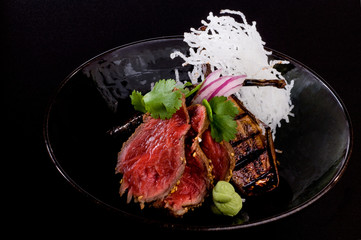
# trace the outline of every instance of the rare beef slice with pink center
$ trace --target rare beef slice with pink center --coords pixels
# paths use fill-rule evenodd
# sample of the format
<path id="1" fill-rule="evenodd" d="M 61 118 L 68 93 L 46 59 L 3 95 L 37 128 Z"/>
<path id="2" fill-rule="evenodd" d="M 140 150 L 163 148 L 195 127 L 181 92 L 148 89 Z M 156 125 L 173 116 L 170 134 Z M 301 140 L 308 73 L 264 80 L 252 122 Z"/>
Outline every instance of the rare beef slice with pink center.
<path id="1" fill-rule="evenodd" d="M 185 136 L 190 128 L 189 117 L 183 98 L 183 103 L 180 109 L 169 119 L 164 120 L 160 119 L 154 119 L 149 115 L 145 115 L 143 123 L 137 128 L 133 134 L 123 145 L 121 150 L 118 154 L 118 159 L 115 172 L 123 174 L 122 182 L 120 188 L 120 195 L 123 195 L 128 189 L 127 200 L 129 203 L 133 197 L 135 202 L 140 202 L 142 208 L 145 202 L 150 202 L 162 199 L 167 196 L 182 176 L 184 171 L 186 162 L 185 149 Z"/>

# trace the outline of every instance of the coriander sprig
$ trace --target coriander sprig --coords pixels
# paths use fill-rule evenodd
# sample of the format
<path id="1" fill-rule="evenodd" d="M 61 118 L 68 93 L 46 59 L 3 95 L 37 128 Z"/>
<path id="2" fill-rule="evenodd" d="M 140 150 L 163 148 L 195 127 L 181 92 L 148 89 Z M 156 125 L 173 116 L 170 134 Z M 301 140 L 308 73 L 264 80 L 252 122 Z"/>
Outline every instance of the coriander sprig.
<path id="1" fill-rule="evenodd" d="M 210 121 L 211 133 L 212 138 L 217 142 L 221 142 L 222 140 L 229 141 L 235 138 L 237 131 L 237 124 L 235 120 L 234 121 L 235 116 L 240 112 L 234 105 L 231 101 L 227 100 L 227 98 L 223 96 L 218 96 L 212 98 L 209 102 L 205 99 L 203 99 L 202 103 L 206 108 L 209 121 Z"/>
<path id="2" fill-rule="evenodd" d="M 185 89 L 183 85 L 177 85 L 176 81 L 172 79 L 165 80 L 163 79 L 154 84 L 154 88 L 149 92 L 143 96 L 139 91 L 134 90 L 130 96 L 131 102 L 135 109 L 144 113 L 149 112 L 153 118 L 169 119 L 180 108 L 182 104 L 182 93 L 187 94 L 190 90 Z"/>

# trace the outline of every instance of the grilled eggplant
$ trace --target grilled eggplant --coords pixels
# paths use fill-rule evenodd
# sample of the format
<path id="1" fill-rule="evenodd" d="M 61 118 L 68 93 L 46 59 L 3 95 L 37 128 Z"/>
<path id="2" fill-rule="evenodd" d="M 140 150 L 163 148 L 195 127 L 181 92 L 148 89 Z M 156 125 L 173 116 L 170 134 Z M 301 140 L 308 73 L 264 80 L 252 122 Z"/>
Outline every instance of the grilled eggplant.
<path id="1" fill-rule="evenodd" d="M 278 186 L 279 182 L 279 178 L 273 141 L 270 128 L 259 120 L 243 106 L 242 102 L 234 96 L 230 96 L 229 99 L 236 105 L 239 110 L 239 114 L 236 118 L 238 132 L 235 139 L 231 140 L 230 143 L 233 147 L 236 159 L 236 166 L 232 175 L 232 180 L 234 184 L 244 196 L 252 196 L 259 195 L 272 190 Z"/>

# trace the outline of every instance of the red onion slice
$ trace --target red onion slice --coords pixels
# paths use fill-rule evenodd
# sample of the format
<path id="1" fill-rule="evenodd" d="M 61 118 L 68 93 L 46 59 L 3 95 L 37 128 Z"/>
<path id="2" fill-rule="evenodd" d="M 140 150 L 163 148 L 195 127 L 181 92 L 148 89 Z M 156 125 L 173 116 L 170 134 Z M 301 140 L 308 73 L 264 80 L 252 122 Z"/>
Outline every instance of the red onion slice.
<path id="1" fill-rule="evenodd" d="M 209 83 L 206 85 L 202 85 L 196 96 L 193 100 L 193 103 L 198 104 L 196 103 L 201 103 L 203 99 L 208 99 L 211 94 L 220 86 L 226 81 L 233 77 L 230 76 L 226 76 L 228 77 L 221 77 L 211 82 L 207 82 Z"/>
<path id="2" fill-rule="evenodd" d="M 217 94 L 216 96 L 223 96 L 227 97 L 239 91 L 243 85 L 244 84 L 237 84 L 239 85 L 235 85 L 234 87 L 227 89 L 227 91 L 224 90 L 226 89 L 224 89 Z"/>
<path id="3" fill-rule="evenodd" d="M 209 87 L 209 85 L 213 83 L 215 81 L 219 80 L 222 70 L 220 69 L 210 73 L 207 77 L 202 84 L 201 88 L 199 90 L 198 94 L 200 94 Z"/>
<path id="4" fill-rule="evenodd" d="M 221 70 L 216 70 L 208 75 L 208 76 L 204 81 L 201 86 L 196 95 L 192 101 L 193 104 L 197 104 L 201 103 L 203 99 L 207 99 L 208 101 L 215 96 L 228 96 L 238 91 L 242 85 L 247 75 L 233 76 L 224 76 L 220 77 L 221 73 Z"/>
<path id="5" fill-rule="evenodd" d="M 209 101 L 212 98 L 216 96 L 223 96 L 224 93 L 229 92 L 227 93 L 232 92 L 231 94 L 235 92 L 230 91 L 233 89 L 233 90 L 237 88 L 233 88 L 238 85 L 242 85 L 244 80 L 246 76 L 244 75 L 240 75 L 242 76 L 238 76 L 232 77 L 223 82 L 218 88 L 213 91 L 210 95 L 207 100 Z"/>

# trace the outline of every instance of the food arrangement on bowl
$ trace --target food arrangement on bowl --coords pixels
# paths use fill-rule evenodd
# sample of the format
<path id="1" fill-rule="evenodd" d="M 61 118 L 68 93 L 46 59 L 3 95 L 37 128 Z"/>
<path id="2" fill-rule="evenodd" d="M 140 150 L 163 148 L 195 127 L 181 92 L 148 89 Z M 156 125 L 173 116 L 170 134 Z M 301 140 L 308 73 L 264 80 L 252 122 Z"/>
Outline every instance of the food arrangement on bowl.
<path id="1" fill-rule="evenodd" d="M 235 11 L 223 10 L 219 18 L 211 13 L 199 29 L 193 29 L 182 38 L 169 38 L 146 41 L 120 47 L 103 54 L 82 65 L 67 78 L 49 109 L 46 121 L 45 132 L 48 149 L 54 162 L 61 172 L 73 185 L 99 202 L 126 215 L 168 226 L 192 229 L 238 228 L 256 225 L 284 217 L 310 204 L 330 189 L 344 170 L 350 150 L 351 132 L 347 113 L 337 96 L 320 78 L 298 62 L 277 52 L 266 49 L 254 23 L 248 24 L 243 14 Z M 62 140 L 67 133 L 74 136 L 74 148 L 80 158 L 73 159 Z M 78 89 L 88 97 L 101 93 L 102 100 L 94 100 L 90 106 L 78 103 L 80 98 L 74 89 Z M 67 130 L 75 128 L 74 119 L 79 122 L 86 118 L 85 128 L 93 127 L 93 135 Z M 85 153 L 92 145 L 95 141 L 98 154 L 93 155 Z M 112 111 L 103 109 L 104 101 Z M 118 125 L 106 134 L 106 130 Z M 117 191 L 120 183 L 120 198 Z M 242 22 L 237 22 L 234 18 L 240 18 Z M 114 175 L 114 165 L 118 174 Z"/>
<path id="2" fill-rule="evenodd" d="M 130 97 L 135 109 L 144 113 L 143 122 L 123 145 L 118 157 L 116 172 L 123 175 L 120 191 L 121 196 L 127 191 L 128 203 L 133 199 L 143 207 L 146 202 L 158 208 L 167 208 L 173 216 L 181 216 L 191 209 L 200 206 L 209 193 L 219 181 L 231 182 L 243 196 L 259 195 L 275 189 L 279 183 L 276 157 L 271 128 L 260 120 L 268 121 L 275 132 L 275 126 L 280 125 L 280 121 L 288 118 L 293 107 L 290 96 L 292 85 L 287 83 L 282 76 L 273 66 L 277 63 L 288 64 L 283 61 L 273 61 L 271 65 L 266 56 L 272 53 L 264 50 L 261 38 L 255 27 L 255 23 L 250 26 L 241 12 L 222 10 L 221 14 L 232 14 L 242 18 L 242 24 L 230 16 L 216 17 L 211 12 L 208 18 L 209 22 L 202 21 L 203 25 L 199 30 L 191 29 L 192 33 L 185 33 L 184 41 L 190 46 L 188 57 L 178 51 L 171 54 L 172 58 L 179 56 L 188 64 L 193 66 L 189 82 L 183 83 L 176 79 L 161 80 L 155 83 L 152 90 L 144 95 L 134 89 Z M 236 215 L 241 208 L 243 201 L 238 201 L 237 212 L 228 215 Z M 224 201 L 228 202 L 233 201 L 232 197 L 225 195 Z M 215 205 L 216 212 L 222 213 L 222 210 Z M 265 88 L 261 93 L 258 87 Z M 241 198 L 236 193 L 234 198 Z M 269 102 L 278 104 L 270 105 Z"/>

